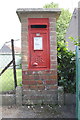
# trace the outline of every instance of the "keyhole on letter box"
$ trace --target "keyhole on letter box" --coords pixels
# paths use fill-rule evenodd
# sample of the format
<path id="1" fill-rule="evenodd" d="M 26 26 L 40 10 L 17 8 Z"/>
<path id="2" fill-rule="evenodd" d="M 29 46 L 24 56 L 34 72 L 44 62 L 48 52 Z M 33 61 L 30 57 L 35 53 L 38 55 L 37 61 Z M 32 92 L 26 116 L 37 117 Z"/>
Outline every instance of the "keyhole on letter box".
<path id="1" fill-rule="evenodd" d="M 39 63 L 35 62 L 34 61 L 33 66 L 38 66 L 38 64 Z"/>

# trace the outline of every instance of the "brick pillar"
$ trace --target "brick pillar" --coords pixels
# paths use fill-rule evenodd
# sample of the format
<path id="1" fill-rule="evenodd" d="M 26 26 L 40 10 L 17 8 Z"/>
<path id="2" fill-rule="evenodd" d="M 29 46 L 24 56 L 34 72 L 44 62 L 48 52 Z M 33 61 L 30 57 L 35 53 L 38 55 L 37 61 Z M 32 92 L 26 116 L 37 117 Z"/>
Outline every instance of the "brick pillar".
<path id="1" fill-rule="evenodd" d="M 51 12 L 50 9 L 34 9 L 36 10 L 30 9 L 19 9 L 18 8 L 17 13 L 20 19 L 21 23 L 21 34 L 22 44 L 21 42 L 22 48 L 22 75 L 23 93 L 23 104 L 36 104 L 40 103 L 49 104 L 56 104 L 57 102 L 57 50 L 56 33 L 56 20 L 60 13 L 60 9 L 59 11 L 57 8 L 55 12 L 53 8 Z M 28 18 L 48 18 L 49 20 L 49 30 L 50 48 L 50 69 L 46 70 L 29 70 L 28 67 L 29 58 L 28 56 L 29 52 L 28 45 Z"/>

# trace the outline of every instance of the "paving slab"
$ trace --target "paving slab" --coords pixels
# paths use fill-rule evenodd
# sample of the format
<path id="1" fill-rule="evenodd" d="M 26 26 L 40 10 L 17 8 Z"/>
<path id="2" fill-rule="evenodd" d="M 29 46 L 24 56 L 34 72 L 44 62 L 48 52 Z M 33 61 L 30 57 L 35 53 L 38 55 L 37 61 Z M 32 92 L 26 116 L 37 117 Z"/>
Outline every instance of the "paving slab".
<path id="1" fill-rule="evenodd" d="M 6 106 L 0 107 L 0 113 L 2 113 L 2 118 L 76 118 L 76 114 L 75 107 L 74 105 L 70 106 L 61 106 L 55 105 L 57 106 L 43 105 L 34 105 L 32 106 Z"/>

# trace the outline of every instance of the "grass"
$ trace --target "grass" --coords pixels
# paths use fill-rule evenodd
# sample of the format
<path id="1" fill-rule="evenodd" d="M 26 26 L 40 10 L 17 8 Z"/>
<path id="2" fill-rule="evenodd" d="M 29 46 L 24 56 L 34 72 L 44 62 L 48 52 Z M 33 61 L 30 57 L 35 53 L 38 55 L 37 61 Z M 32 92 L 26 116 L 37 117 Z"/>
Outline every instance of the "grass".
<path id="1" fill-rule="evenodd" d="M 13 69 L 7 69 L 0 77 L 0 92 L 3 91 L 3 92 L 6 91 L 14 90 L 15 89 L 14 84 L 14 78 L 13 73 Z M 19 87 L 22 82 L 22 70 L 21 69 L 17 69 L 16 71 L 17 75 L 17 84 Z"/>

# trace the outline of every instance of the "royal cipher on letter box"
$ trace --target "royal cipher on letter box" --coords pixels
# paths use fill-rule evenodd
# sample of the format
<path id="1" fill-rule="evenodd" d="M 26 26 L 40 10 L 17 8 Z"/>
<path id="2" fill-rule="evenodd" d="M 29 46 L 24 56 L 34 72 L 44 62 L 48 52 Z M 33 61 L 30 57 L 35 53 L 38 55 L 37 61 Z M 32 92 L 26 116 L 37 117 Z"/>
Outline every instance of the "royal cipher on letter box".
<path id="1" fill-rule="evenodd" d="M 57 53 L 56 28 L 56 22 L 60 14 L 60 9 L 34 8 L 20 8 L 22 9 L 17 9 L 17 13 L 21 23 L 21 40 L 22 66 L 22 80 L 23 98 L 23 104 L 34 104 L 41 103 L 48 104 L 46 103 L 52 104 L 56 104 L 57 102 Z"/>

